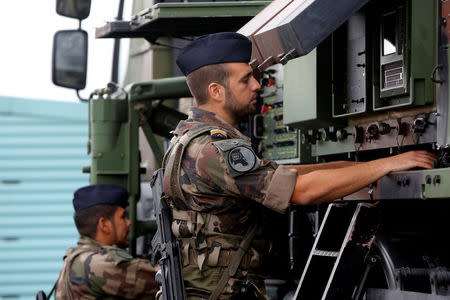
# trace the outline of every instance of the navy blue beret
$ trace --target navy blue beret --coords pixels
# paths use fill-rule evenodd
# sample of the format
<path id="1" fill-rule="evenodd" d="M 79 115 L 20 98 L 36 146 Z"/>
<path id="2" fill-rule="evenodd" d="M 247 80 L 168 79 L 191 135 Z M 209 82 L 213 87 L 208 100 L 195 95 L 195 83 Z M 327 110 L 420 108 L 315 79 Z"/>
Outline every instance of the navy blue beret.
<path id="1" fill-rule="evenodd" d="M 95 205 L 113 205 L 120 206 L 125 208 L 128 204 L 128 193 L 127 189 L 121 186 L 112 184 L 99 184 L 95 185 L 91 185 L 83 187 L 74 192 L 73 205 L 76 213 L 77 212 Z"/>
<path id="2" fill-rule="evenodd" d="M 181 50 L 177 58 L 176 62 L 182 72 L 186 76 L 203 66 L 222 63 L 237 62 L 244 62 L 248 63 L 250 61 L 252 46 L 251 41 L 246 37 L 244 35 L 232 32 L 221 32 L 223 33 L 218 33 L 202 36 L 192 42 Z"/>

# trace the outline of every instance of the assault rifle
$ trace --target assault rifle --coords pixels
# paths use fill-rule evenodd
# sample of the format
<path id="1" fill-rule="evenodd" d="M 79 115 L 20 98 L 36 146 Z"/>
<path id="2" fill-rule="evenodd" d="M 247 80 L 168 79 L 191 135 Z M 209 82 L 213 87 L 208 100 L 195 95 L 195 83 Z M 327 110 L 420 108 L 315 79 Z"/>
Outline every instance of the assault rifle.
<path id="1" fill-rule="evenodd" d="M 155 212 L 157 227 L 157 231 L 152 240 L 152 251 L 151 264 L 159 263 L 161 269 L 157 273 L 155 277 L 156 281 L 162 285 L 163 300 L 185 300 L 184 285 L 181 273 L 182 269 L 179 244 L 173 237 L 171 229 L 172 217 L 171 212 L 163 192 L 163 179 L 164 169 L 158 169 L 153 175 L 151 183 Z"/>

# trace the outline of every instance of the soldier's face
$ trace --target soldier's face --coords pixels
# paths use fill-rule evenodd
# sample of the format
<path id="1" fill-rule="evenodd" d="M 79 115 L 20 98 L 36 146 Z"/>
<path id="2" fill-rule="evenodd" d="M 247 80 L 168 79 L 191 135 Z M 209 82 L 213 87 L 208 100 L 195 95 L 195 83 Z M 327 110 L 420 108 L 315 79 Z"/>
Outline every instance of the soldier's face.
<path id="1" fill-rule="evenodd" d="M 129 219 L 127 218 L 126 213 L 124 208 L 120 207 L 118 207 L 114 215 L 113 223 L 115 236 L 115 243 L 118 247 L 122 248 L 126 248 L 128 246 L 129 242 L 128 234 L 131 223 Z"/>
<path id="2" fill-rule="evenodd" d="M 253 76 L 251 67 L 246 63 L 228 63 L 227 66 L 230 72 L 229 82 L 229 86 L 226 90 L 226 100 L 224 105 L 224 109 L 238 120 L 243 118 L 256 111 L 256 103 L 257 93 L 261 87 L 258 81 Z"/>

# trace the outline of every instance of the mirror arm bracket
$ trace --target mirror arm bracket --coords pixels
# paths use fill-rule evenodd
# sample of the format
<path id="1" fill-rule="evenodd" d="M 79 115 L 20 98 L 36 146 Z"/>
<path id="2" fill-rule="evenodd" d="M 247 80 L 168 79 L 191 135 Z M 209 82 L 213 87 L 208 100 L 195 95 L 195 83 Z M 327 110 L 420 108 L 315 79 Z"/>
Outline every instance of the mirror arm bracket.
<path id="1" fill-rule="evenodd" d="M 84 102 L 88 102 L 88 99 L 82 98 L 79 92 L 80 90 L 77 89 L 76 92 L 77 96 L 79 100 Z"/>

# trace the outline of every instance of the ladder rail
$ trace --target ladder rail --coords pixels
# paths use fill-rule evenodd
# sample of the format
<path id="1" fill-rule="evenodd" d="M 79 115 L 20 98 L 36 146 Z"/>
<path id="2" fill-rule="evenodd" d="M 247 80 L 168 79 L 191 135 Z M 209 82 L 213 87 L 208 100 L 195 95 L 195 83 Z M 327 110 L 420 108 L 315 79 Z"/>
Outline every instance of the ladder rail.
<path id="1" fill-rule="evenodd" d="M 319 240 L 323 230 L 326 223 L 326 221 L 333 206 L 337 204 L 334 203 L 330 203 L 327 208 L 327 210 L 324 216 L 324 218 L 321 224 L 317 235 L 314 241 L 312 248 L 312 250 L 309 255 L 308 259 L 306 263 L 303 271 L 293 299 L 298 299 L 299 294 L 300 290 L 301 287 L 309 267 L 311 260 L 314 255 L 313 251 L 316 249 Z"/>
<path id="2" fill-rule="evenodd" d="M 328 281 L 323 294 L 321 300 L 325 300 L 327 296 L 330 287 L 335 274 L 335 273 L 340 261 L 345 248 L 354 229 L 355 224 L 360 211 L 361 211 L 361 206 L 364 206 L 363 205 L 368 207 L 370 205 L 364 205 L 367 203 L 358 203 L 356 207 L 349 225 L 347 231 L 340 248 L 338 257 L 337 257 L 332 270 Z"/>

